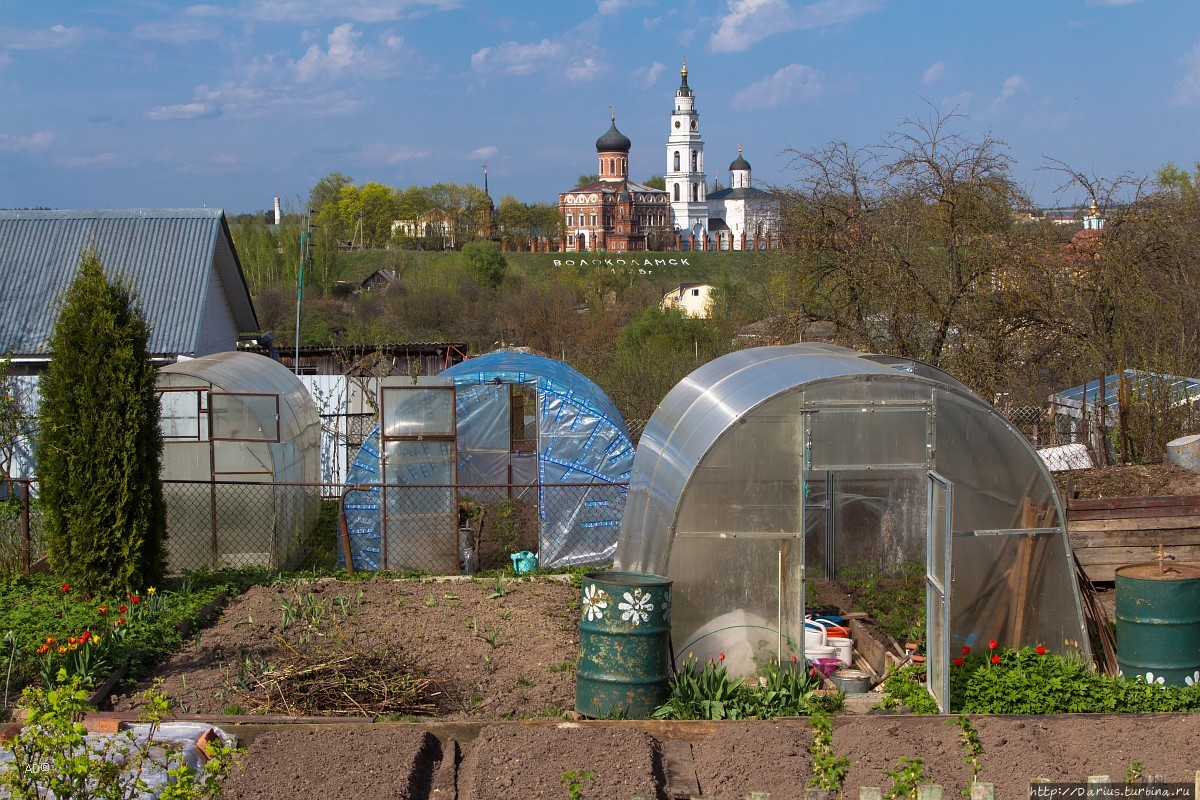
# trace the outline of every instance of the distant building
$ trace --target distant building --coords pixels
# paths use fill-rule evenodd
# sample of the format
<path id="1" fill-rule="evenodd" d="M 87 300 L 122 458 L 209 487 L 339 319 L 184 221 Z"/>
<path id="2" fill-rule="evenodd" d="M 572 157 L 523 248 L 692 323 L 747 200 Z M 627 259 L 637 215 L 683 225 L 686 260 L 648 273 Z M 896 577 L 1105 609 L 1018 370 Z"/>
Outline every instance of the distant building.
<path id="1" fill-rule="evenodd" d="M 566 251 L 671 249 L 740 250 L 775 247 L 780 216 L 779 202 L 772 194 L 752 185 L 751 168 L 739 145 L 738 157 L 729 166 L 730 187 L 709 194 L 704 161 L 704 146 L 694 94 L 688 83 L 686 60 L 680 72 L 681 84 L 675 95 L 666 148 L 665 192 L 628 181 L 628 159 L 632 142 L 615 128 L 615 116 L 608 132 L 596 141 L 600 181 L 560 194 L 560 207 L 567 234 Z"/>
<path id="2" fill-rule="evenodd" d="M 665 230 L 669 223 L 668 193 L 628 180 L 628 157 L 632 142 L 615 127 L 615 114 L 610 121 L 610 129 L 596 141 L 599 181 L 559 194 L 559 206 L 566 232 L 565 250 L 571 252 L 594 250 L 609 250 L 622 252 L 643 251 L 647 249 L 649 231 L 655 227 Z"/>
<path id="3" fill-rule="evenodd" d="M 677 308 L 681 310 L 685 316 L 695 318 L 706 319 L 710 316 L 712 299 L 715 287 L 709 284 L 701 283 L 684 283 L 667 292 L 663 297 L 659 307 L 665 310 Z"/>

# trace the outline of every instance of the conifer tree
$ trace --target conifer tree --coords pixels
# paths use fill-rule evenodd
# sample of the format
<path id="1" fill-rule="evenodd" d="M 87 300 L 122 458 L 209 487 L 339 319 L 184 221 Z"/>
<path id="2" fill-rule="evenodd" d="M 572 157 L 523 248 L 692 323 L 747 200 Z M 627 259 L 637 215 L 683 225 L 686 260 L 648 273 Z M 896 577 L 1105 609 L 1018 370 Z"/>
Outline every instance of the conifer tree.
<path id="1" fill-rule="evenodd" d="M 50 369 L 41 377 L 41 414 L 37 453 L 50 565 L 68 583 L 92 594 L 139 591 L 162 576 L 165 511 L 159 474 L 162 446 L 154 372 L 148 353 L 149 327 L 129 287 L 119 280 L 107 280 L 97 253 L 84 251 L 79 271 L 61 301 L 60 315 L 52 335 Z"/>

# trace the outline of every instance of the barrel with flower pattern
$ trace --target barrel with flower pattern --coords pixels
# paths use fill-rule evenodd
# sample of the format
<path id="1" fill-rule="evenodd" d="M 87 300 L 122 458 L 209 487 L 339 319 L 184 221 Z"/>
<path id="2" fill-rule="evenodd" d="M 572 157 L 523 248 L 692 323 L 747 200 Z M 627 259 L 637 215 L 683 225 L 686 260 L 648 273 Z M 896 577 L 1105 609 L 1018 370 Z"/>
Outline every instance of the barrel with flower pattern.
<path id="1" fill-rule="evenodd" d="M 646 718 L 669 697 L 671 580 L 658 575 L 624 572 L 595 572 L 583 576 L 580 626 L 579 653 L 576 671 L 576 711 L 590 717 Z"/>

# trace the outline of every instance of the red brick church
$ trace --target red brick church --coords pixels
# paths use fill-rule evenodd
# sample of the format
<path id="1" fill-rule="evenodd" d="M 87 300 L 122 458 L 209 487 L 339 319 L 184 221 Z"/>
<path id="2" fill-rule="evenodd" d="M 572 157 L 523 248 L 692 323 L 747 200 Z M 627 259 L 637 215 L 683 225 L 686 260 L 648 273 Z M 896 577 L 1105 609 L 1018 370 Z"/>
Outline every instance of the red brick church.
<path id="1" fill-rule="evenodd" d="M 565 250 L 570 252 L 599 251 L 629 252 L 647 250 L 648 235 L 655 227 L 661 231 L 670 231 L 670 202 L 668 192 L 652 188 L 629 180 L 628 161 L 631 141 L 615 127 L 615 114 L 611 120 L 610 129 L 595 142 L 599 162 L 598 181 L 560 194 L 559 207 L 566 231 Z"/>

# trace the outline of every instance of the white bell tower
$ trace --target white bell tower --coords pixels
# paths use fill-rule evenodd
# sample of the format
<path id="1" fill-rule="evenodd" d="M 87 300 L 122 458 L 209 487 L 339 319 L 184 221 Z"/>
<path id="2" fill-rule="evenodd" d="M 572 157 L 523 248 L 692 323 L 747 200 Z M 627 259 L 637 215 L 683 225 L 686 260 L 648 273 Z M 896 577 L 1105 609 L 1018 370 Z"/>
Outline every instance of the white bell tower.
<path id="1" fill-rule="evenodd" d="M 699 116 L 695 108 L 694 96 L 687 82 L 688 71 L 685 57 L 681 71 L 681 85 L 676 94 L 667 145 L 667 164 L 665 174 L 666 189 L 670 196 L 671 222 L 686 241 L 689 233 L 695 233 L 698 245 L 701 238 L 707 235 L 708 213 L 706 195 L 706 178 L 704 168 L 704 147 L 699 128 Z"/>

